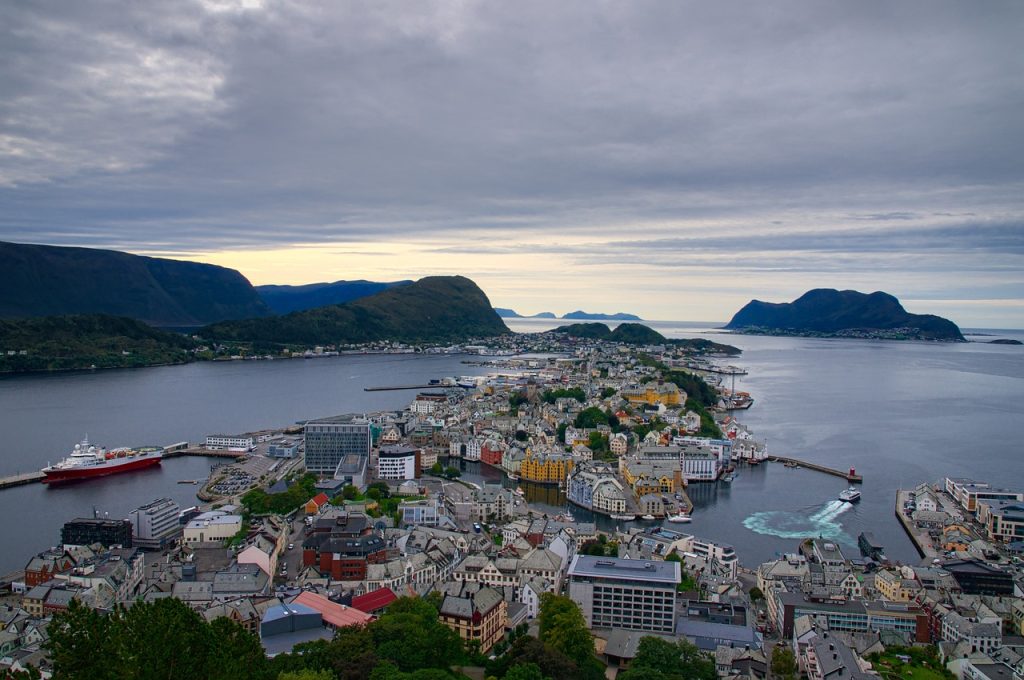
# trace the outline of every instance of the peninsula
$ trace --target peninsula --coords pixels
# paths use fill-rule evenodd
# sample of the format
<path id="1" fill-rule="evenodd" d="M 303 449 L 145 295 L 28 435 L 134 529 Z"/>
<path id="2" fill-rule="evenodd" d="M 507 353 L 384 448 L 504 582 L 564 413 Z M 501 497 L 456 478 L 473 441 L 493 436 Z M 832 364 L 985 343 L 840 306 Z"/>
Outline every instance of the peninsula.
<path id="1" fill-rule="evenodd" d="M 725 329 L 751 334 L 910 340 L 924 340 L 964 342 L 965 338 L 956 324 L 940 316 L 908 313 L 894 296 L 880 291 L 868 294 L 852 290 L 816 289 L 810 291 L 791 303 L 771 303 L 753 300 L 736 313 Z"/>
<path id="2" fill-rule="evenodd" d="M 483 291 L 470 279 L 460 276 L 437 276 L 420 279 L 412 284 L 390 288 L 375 294 L 345 303 L 296 312 L 281 316 L 220 323 L 208 326 L 199 332 L 202 337 L 216 342 L 237 341 L 282 345 L 292 344 L 311 345 L 345 343 L 361 343 L 388 340 L 403 342 L 453 342 L 476 338 L 503 335 L 511 332 L 495 312 Z"/>
<path id="3" fill-rule="evenodd" d="M 552 330 L 551 333 L 563 333 L 572 337 L 640 345 L 670 345 L 701 354 L 717 354 L 731 356 L 737 356 L 742 352 L 736 347 L 698 338 L 684 339 L 669 339 L 650 327 L 637 323 L 621 323 L 613 330 L 605 324 L 593 322 L 565 325 Z"/>

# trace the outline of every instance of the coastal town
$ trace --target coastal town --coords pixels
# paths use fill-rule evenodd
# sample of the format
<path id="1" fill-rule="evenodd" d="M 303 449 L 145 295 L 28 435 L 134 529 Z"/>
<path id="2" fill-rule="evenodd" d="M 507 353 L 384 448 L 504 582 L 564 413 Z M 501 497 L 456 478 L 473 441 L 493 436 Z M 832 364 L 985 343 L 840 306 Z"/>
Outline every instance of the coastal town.
<path id="1" fill-rule="evenodd" d="M 217 460 L 207 480 L 179 480 L 198 489 L 195 508 L 159 497 L 120 520 L 103 515 L 67 518 L 52 549 L 25 557 L 25 569 L 4 578 L 0 612 L 0 668 L 52 674 L 48 626 L 72 607 L 108 612 L 134 603 L 178 599 L 209 622 L 225 617 L 258 638 L 263 653 L 271 658 L 386 616 L 391 603 L 411 597 L 436 602 L 437 618 L 483 660 L 499 660 L 524 633 L 536 637 L 543 608 L 552 596 L 567 596 L 580 610 L 607 678 L 626 671 L 650 636 L 673 644 L 683 639 L 705 654 L 720 678 L 895 679 L 1009 680 L 1024 675 L 1024 492 L 964 478 L 926 481 L 894 498 L 895 515 L 922 556 L 918 564 L 891 563 L 869 531 L 859 536 L 859 551 L 813 535 L 793 543 L 791 551 L 761 565 L 741 565 L 734 547 L 705 534 L 688 492 L 696 485 L 729 484 L 746 465 L 806 466 L 856 482 L 858 475 L 775 455 L 740 419 L 755 397 L 734 387 L 742 369 L 725 365 L 726 354 L 670 344 L 637 344 L 544 334 L 468 348 L 488 375 L 439 377 L 428 385 L 406 386 L 414 396 L 402 411 L 341 414 L 251 433 L 209 434 L 203 442 L 169 445 L 162 456 L 198 455 Z M 347 350 L 321 347 L 308 350 L 310 358 Z M 406 351 L 407 347 L 379 346 L 372 351 Z M 483 667 L 462 672 L 483 679 Z M 465 353 L 465 346 L 430 350 Z M 853 487 L 841 501 L 860 499 Z"/>

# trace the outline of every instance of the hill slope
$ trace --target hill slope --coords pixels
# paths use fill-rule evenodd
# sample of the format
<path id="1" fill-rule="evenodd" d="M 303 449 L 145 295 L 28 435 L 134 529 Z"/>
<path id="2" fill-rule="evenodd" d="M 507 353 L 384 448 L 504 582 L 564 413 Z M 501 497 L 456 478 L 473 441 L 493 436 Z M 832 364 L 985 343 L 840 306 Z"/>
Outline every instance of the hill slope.
<path id="1" fill-rule="evenodd" d="M 203 336 L 213 340 L 252 341 L 282 344 L 340 344 L 392 340 L 406 342 L 453 342 L 475 337 L 500 335 L 510 332 L 492 308 L 485 294 L 472 280 L 460 276 L 440 276 L 425 278 L 405 286 L 394 287 L 370 296 L 342 304 L 295 312 L 277 317 L 218 323 L 201 330 Z"/>
<path id="2" fill-rule="evenodd" d="M 621 323 L 613 331 L 606 324 L 596 323 L 579 323 L 558 327 L 550 332 L 564 333 L 574 337 L 603 340 L 630 344 L 647 345 L 664 344 L 685 348 L 698 353 L 718 353 L 738 356 L 741 352 L 738 348 L 703 339 L 669 339 L 646 325 L 635 323 Z"/>
<path id="3" fill-rule="evenodd" d="M 894 296 L 881 292 L 866 294 L 850 290 L 816 289 L 810 291 L 791 303 L 770 303 L 754 300 L 747 304 L 736 314 L 725 328 L 739 330 L 777 331 L 781 333 L 811 333 L 829 335 L 965 341 L 959 329 L 952 321 L 933 315 L 920 315 L 908 313 Z"/>
<path id="4" fill-rule="evenodd" d="M 362 280 L 346 281 L 342 280 L 329 283 L 318 283 L 295 286 L 283 285 L 264 285 L 254 287 L 260 297 L 275 314 L 282 314 L 351 301 L 377 293 L 387 289 L 410 284 L 412 280 L 406 280 L 391 282 L 377 282 Z"/>
<path id="5" fill-rule="evenodd" d="M 98 313 L 135 318 L 154 325 L 175 326 L 200 325 L 222 320 L 267 315 L 269 311 L 249 282 L 237 271 L 213 265 L 140 256 L 116 251 L 0 242 L 0 278 L 4 292 L 0 299 L 0 318 L 20 318 L 56 315 Z"/>
<path id="6" fill-rule="evenodd" d="M 0 320 L 0 372 L 82 369 L 94 366 L 100 368 L 145 366 L 156 364 L 185 362 L 191 358 L 189 351 L 194 345 L 192 340 L 183 335 L 154 329 L 134 319 L 96 314 L 9 320 Z"/>

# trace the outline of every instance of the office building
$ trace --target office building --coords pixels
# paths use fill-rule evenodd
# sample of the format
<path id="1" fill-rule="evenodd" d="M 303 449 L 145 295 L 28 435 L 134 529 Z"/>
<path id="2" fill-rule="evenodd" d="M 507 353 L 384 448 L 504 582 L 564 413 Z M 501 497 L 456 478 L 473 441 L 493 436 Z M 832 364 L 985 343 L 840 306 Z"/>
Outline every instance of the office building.
<path id="1" fill-rule="evenodd" d="M 334 474 L 346 456 L 355 455 L 369 460 L 371 441 L 370 423 L 364 419 L 353 416 L 339 416 L 309 422 L 305 425 L 304 436 L 305 463 L 308 471 L 323 474 Z"/>
<path id="2" fill-rule="evenodd" d="M 61 531 L 61 541 L 63 545 L 80 545 L 87 546 L 99 543 L 106 547 L 117 545 L 127 548 L 132 547 L 132 525 L 130 521 L 101 518 L 78 518 L 64 524 Z"/>
<path id="3" fill-rule="evenodd" d="M 681 581 L 680 563 L 674 562 L 634 560 L 575 555 L 569 569 L 569 597 L 580 606 L 589 627 L 596 628 L 640 630 L 670 634 L 675 632 L 676 587 Z"/>
<path id="4" fill-rule="evenodd" d="M 421 450 L 413 447 L 398 445 L 394 446 L 385 446 L 380 448 L 377 460 L 377 475 L 380 480 L 407 480 L 419 478 L 421 474 Z"/>
<path id="5" fill-rule="evenodd" d="M 161 549 L 180 536 L 182 528 L 179 521 L 180 508 L 177 503 L 168 498 L 161 498 L 130 512 L 128 519 L 132 527 L 134 547 L 149 549 Z"/>

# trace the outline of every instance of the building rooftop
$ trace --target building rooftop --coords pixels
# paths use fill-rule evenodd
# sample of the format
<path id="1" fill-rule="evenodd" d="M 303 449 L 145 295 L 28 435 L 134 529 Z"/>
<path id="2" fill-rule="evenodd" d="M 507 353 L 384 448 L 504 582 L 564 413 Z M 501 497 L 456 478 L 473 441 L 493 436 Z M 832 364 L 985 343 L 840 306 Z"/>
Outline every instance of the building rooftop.
<path id="1" fill-rule="evenodd" d="M 575 555 L 569 570 L 569 575 L 573 577 L 608 578 L 643 581 L 666 584 L 675 584 L 681 581 L 680 565 L 676 562 L 633 560 L 582 555 Z"/>

